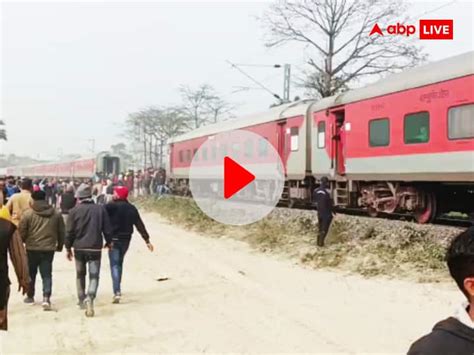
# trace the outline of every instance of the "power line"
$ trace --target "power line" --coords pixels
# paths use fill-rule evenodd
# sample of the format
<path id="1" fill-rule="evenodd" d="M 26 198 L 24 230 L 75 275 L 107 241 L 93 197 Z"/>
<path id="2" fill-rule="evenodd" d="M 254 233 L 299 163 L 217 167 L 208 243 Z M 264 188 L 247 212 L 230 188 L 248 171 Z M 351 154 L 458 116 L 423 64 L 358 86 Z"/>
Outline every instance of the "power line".
<path id="1" fill-rule="evenodd" d="M 252 77 L 247 73 L 236 65 L 228 60 L 227 61 L 232 67 L 240 72 L 250 80 L 260 87 L 261 88 L 269 93 L 274 97 L 281 101 L 282 101 L 281 97 L 273 92 L 268 88 L 264 85 Z"/>
<path id="2" fill-rule="evenodd" d="M 442 5 L 438 7 L 433 9 L 420 14 L 415 17 L 417 17 L 426 15 L 437 11 L 443 8 L 451 5 L 457 2 L 457 0 L 453 0 L 448 3 Z"/>
<path id="3" fill-rule="evenodd" d="M 281 65 L 279 64 L 270 65 L 266 64 L 253 64 L 239 63 L 235 63 L 236 66 L 256 67 L 262 67 L 277 68 L 281 68 Z"/>

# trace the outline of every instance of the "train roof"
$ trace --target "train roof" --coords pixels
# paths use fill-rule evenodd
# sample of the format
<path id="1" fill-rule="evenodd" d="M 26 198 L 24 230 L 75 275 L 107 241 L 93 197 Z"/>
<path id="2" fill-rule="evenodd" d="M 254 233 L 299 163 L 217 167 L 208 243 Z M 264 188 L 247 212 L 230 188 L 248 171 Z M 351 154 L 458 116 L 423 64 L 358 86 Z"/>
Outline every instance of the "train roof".
<path id="1" fill-rule="evenodd" d="M 317 102 L 312 108 L 313 112 L 324 110 L 324 109 L 384 95 L 409 89 L 436 83 L 474 74 L 474 51 L 470 51 L 459 55 L 406 70 L 400 73 L 394 74 L 387 77 L 365 87 L 348 91 L 344 93 L 323 99 Z"/>
<path id="2" fill-rule="evenodd" d="M 279 119 L 292 117 L 306 114 L 311 105 L 316 101 L 313 100 L 302 100 L 277 106 L 261 113 L 249 115 L 218 123 L 204 126 L 176 137 L 170 139 L 167 143 L 174 143 L 211 135 L 223 132 L 242 128 L 279 120 Z"/>

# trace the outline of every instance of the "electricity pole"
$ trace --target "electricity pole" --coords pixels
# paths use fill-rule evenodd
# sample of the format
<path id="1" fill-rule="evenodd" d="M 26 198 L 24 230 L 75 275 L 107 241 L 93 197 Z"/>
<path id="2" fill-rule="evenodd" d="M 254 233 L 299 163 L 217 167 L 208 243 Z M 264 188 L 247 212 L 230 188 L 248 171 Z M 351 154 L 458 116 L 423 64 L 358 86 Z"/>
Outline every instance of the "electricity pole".
<path id="1" fill-rule="evenodd" d="M 283 66 L 279 64 L 270 65 L 252 64 L 245 64 L 239 63 L 235 64 L 229 61 L 227 61 L 232 67 L 236 69 L 253 82 L 259 86 L 259 87 L 268 92 L 282 103 L 286 103 L 290 102 L 290 96 L 291 74 L 291 64 L 283 64 L 284 73 L 283 92 L 283 96 L 281 97 L 273 92 L 248 74 L 248 73 L 243 71 L 240 67 L 265 67 L 280 68 Z"/>
<path id="2" fill-rule="evenodd" d="M 283 97 L 283 101 L 286 102 L 290 102 L 290 90 L 291 70 L 291 65 L 289 64 L 284 64 L 284 78 Z"/>
<path id="3" fill-rule="evenodd" d="M 96 153 L 95 152 L 95 139 L 91 139 L 87 140 L 91 143 L 91 147 L 90 149 L 92 154 Z"/>

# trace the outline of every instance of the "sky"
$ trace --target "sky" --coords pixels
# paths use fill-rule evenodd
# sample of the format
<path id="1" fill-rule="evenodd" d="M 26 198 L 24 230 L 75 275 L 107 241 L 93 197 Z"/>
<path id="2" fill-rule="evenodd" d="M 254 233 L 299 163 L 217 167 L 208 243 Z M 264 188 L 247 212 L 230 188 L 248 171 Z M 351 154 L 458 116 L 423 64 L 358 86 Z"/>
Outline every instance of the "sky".
<path id="1" fill-rule="evenodd" d="M 293 45 L 272 49 L 264 47 L 265 30 L 258 18 L 262 17 L 271 2 L 227 1 L 205 2 L 160 1 L 138 2 L 85 1 L 81 2 L 2 1 L 0 9 L 0 55 L 1 65 L 0 118 L 7 123 L 8 141 L 0 144 L 0 153 L 24 155 L 42 159 L 55 159 L 61 154 L 90 152 L 94 140 L 96 151 L 105 150 L 115 143 L 127 140 L 122 136 L 126 115 L 151 105 L 172 105 L 181 103 L 178 88 L 182 85 L 198 86 L 203 83 L 210 83 L 223 98 L 237 107 L 234 114 L 239 115 L 263 111 L 274 101 L 270 94 L 261 90 L 238 90 L 242 87 L 255 87 L 249 80 L 226 62 L 268 65 L 290 63 L 295 77 L 303 67 L 305 53 L 303 48 Z M 429 60 L 438 60 L 474 49 L 473 1 L 453 1 L 417 1 L 409 3 L 409 14 L 424 18 L 449 18 L 454 20 L 454 41 L 421 41 Z M 283 89 L 283 70 L 267 67 L 244 67 L 247 72 L 280 95 Z M 292 85 L 291 97 L 304 94 L 302 90 Z"/>

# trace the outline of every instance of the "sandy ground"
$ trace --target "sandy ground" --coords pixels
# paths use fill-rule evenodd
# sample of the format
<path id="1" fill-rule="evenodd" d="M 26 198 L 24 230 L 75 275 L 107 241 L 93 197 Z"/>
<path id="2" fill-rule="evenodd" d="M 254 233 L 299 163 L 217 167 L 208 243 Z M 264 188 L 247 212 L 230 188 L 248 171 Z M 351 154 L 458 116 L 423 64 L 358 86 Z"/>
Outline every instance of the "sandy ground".
<path id="1" fill-rule="evenodd" d="M 10 331 L 2 340 L 2 354 L 27 354 L 38 352 L 50 354 L 83 353 L 231 352 L 334 353 L 405 353 L 410 343 L 431 328 L 435 321 L 450 315 L 456 304 L 462 300 L 461 294 L 451 284 L 430 285 L 380 279 L 368 279 L 331 272 L 318 271 L 306 269 L 290 261 L 254 252 L 242 243 L 231 240 L 207 238 L 182 230 L 163 221 L 157 215 L 147 214 L 145 220 L 157 250 L 152 254 L 147 251 L 141 238 L 136 235 L 127 256 L 123 283 L 124 301 L 119 305 L 111 305 L 112 294 L 108 257 L 104 255 L 95 319 L 88 319 L 76 307 L 74 266 L 66 260 L 64 253 L 56 256 L 54 267 L 54 312 L 43 312 L 40 306 L 24 306 L 20 294 L 14 293 L 10 305 Z M 168 281 L 157 282 L 160 277 L 169 277 Z"/>

